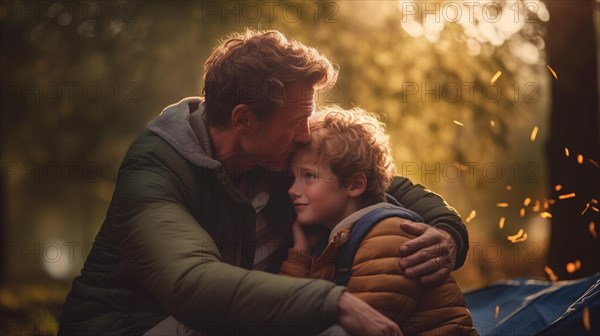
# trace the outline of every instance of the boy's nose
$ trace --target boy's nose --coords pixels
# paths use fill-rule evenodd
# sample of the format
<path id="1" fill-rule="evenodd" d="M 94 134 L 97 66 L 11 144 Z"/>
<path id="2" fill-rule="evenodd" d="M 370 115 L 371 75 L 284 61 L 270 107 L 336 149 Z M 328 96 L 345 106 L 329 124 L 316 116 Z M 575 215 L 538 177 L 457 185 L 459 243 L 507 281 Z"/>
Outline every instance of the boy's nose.
<path id="1" fill-rule="evenodd" d="M 296 186 L 296 182 L 294 182 L 290 188 L 288 190 L 288 194 L 292 200 L 299 198 L 300 194 L 299 196 Z"/>

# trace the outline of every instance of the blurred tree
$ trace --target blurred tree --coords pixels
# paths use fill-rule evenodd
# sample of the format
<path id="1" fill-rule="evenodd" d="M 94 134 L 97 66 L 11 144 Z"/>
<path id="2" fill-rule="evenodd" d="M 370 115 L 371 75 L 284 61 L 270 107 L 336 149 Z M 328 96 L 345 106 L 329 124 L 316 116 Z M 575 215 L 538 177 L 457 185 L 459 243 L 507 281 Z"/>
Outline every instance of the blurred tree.
<path id="1" fill-rule="evenodd" d="M 60 238 L 85 244 L 93 240 L 111 196 L 118 165 L 130 142 L 163 107 L 185 96 L 198 95 L 201 89 L 202 64 L 220 37 L 243 28 L 278 29 L 290 37 L 316 47 L 342 68 L 337 86 L 330 92 L 319 92 L 318 104 L 358 105 L 381 115 L 391 133 L 400 175 L 411 173 L 403 168 L 416 164 L 417 168 L 408 177 L 441 193 L 465 215 L 477 208 L 478 216 L 469 228 L 475 243 L 498 243 L 504 250 L 517 247 L 505 240 L 538 214 L 504 213 L 494 205 L 500 201 L 519 203 L 526 196 L 545 197 L 544 181 L 522 181 L 512 175 L 512 162 L 540 162 L 536 148 L 528 139 L 533 124 L 544 125 L 546 78 L 543 32 L 539 23 L 548 19 L 543 3 L 532 13 L 521 1 L 490 3 L 487 13 L 477 2 L 429 1 L 278 2 L 234 1 L 172 2 L 156 1 L 78 1 L 79 10 L 69 11 L 71 3 L 14 1 L 0 3 L 2 24 L 2 160 L 16 169 L 5 172 L 6 239 L 29 243 Z M 465 280 L 474 286 L 505 277 L 536 273 L 528 264 L 510 265 L 514 259 L 504 256 L 504 265 L 477 257 L 467 263 Z M 74 161 L 82 167 L 101 166 L 103 174 L 97 179 L 84 179 L 80 171 L 74 182 L 64 177 L 55 183 L 44 178 L 42 168 L 56 164 L 63 168 Z M 19 263 L 19 258 L 11 257 L 9 276 L 40 279 L 40 264 Z M 456 182 L 440 168 L 467 162 L 480 163 L 473 181 L 465 170 Z M 481 174 L 484 164 L 498 165 L 504 174 L 499 180 L 484 179 Z M 95 86 L 100 88 L 104 96 L 94 100 L 81 96 L 85 86 L 93 97 Z M 93 20 L 80 9 L 102 8 L 102 15 Z M 78 273 L 81 252 L 67 276 Z M 498 217 L 506 216 L 506 230 L 497 229 Z M 532 233 L 530 241 L 543 243 L 543 237 Z M 499 70 L 503 74 L 493 84 L 489 82 Z M 514 192 L 506 191 L 505 184 L 515 184 Z M 42 16 L 31 15 L 41 5 Z M 43 178 L 36 181 L 32 168 Z M 63 97 L 55 98 L 56 87 Z M 543 177 L 543 166 L 536 172 Z M 546 134 L 541 126 L 539 138 Z M 76 97 L 68 95 L 72 87 Z"/>
<path id="2" fill-rule="evenodd" d="M 552 214 L 552 232 L 547 264 L 552 268 L 559 279 L 574 279 L 600 271 L 600 243 L 591 231 L 591 225 L 595 226 L 595 232 L 599 231 L 600 217 L 597 211 L 599 205 L 591 200 L 600 200 L 600 136 L 599 129 L 600 115 L 598 103 L 598 57 L 597 50 L 600 36 L 594 34 L 598 29 L 598 22 L 594 22 L 594 15 L 599 15 L 599 2 L 591 0 L 584 0 L 576 2 L 556 1 L 547 1 L 552 19 L 548 27 L 548 46 L 549 62 L 558 74 L 558 80 L 553 82 L 552 96 L 551 133 L 547 148 L 551 186 L 561 185 L 562 189 L 554 191 L 551 196 L 557 202 L 549 207 Z M 578 260 L 581 264 L 581 270 L 574 272 L 568 272 L 565 266 Z M 561 200 L 559 196 L 574 193 L 576 197 Z M 583 161 L 578 163 L 578 155 L 582 155 Z"/>

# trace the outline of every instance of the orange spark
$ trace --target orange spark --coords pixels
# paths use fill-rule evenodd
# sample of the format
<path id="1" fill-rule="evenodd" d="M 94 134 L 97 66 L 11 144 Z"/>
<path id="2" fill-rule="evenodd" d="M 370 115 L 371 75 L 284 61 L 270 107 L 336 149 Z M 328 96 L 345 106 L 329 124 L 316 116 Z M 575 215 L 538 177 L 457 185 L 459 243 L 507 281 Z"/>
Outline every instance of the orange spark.
<path id="1" fill-rule="evenodd" d="M 590 203 L 586 203 L 586 207 L 584 209 L 581 213 L 581 215 L 585 215 L 583 214 L 589 209 L 590 205 Z"/>
<path id="2" fill-rule="evenodd" d="M 540 209 L 540 201 L 538 200 L 536 200 L 534 206 L 532 207 L 532 211 L 534 212 L 538 212 Z"/>
<path id="3" fill-rule="evenodd" d="M 507 185 L 506 188 L 506 190 L 510 191 L 511 189 L 512 191 L 512 186 L 511 185 Z"/>
<path id="4" fill-rule="evenodd" d="M 557 197 L 561 200 L 562 200 L 570 198 L 572 198 L 576 197 L 576 194 L 574 193 L 568 193 L 570 194 L 566 194 L 560 195 Z"/>
<path id="5" fill-rule="evenodd" d="M 453 124 L 454 122 L 455 124 L 460 126 L 464 126 L 464 124 L 456 120 L 453 120 Z"/>
<path id="6" fill-rule="evenodd" d="M 564 149 L 565 155 L 567 157 L 569 157 L 569 150 L 566 146 Z"/>
<path id="7" fill-rule="evenodd" d="M 597 238 L 597 234 L 595 228 L 595 223 L 592 221 L 591 221 L 588 226 L 590 233 L 596 240 Z"/>
<path id="8" fill-rule="evenodd" d="M 559 185 L 556 185 L 554 189 L 556 190 L 554 191 L 560 191 L 562 189 L 562 185 L 558 184 Z"/>
<path id="9" fill-rule="evenodd" d="M 577 162 L 580 164 L 584 163 L 583 162 L 583 158 L 584 158 L 582 154 L 578 154 L 577 157 Z"/>
<path id="10" fill-rule="evenodd" d="M 573 273 L 579 269 L 580 269 L 581 265 L 581 264 L 580 260 L 576 260 L 575 262 L 571 262 L 567 263 L 566 267 L 566 271 L 569 273 Z"/>
<path id="11" fill-rule="evenodd" d="M 549 66 L 551 65 L 547 65 L 547 67 L 550 71 L 556 80 L 558 80 L 557 74 L 556 73 L 552 67 Z"/>
<path id="12" fill-rule="evenodd" d="M 495 308 L 495 319 L 497 319 L 499 315 L 500 309 L 499 305 L 498 304 Z"/>
<path id="13" fill-rule="evenodd" d="M 589 162 L 592 163 L 595 167 L 600 169 L 600 165 L 595 161 L 591 159 L 588 159 Z"/>
<path id="14" fill-rule="evenodd" d="M 505 202 L 500 202 L 502 203 L 497 203 L 497 207 L 504 208 L 505 208 L 509 206 L 509 204 Z"/>
<path id="15" fill-rule="evenodd" d="M 531 198 L 528 197 L 524 199 L 523 204 L 526 208 L 531 202 Z"/>
<path id="16" fill-rule="evenodd" d="M 476 211 L 474 210 L 472 210 L 469 215 L 466 219 L 465 222 L 468 223 L 476 217 Z"/>
<path id="17" fill-rule="evenodd" d="M 528 235 L 523 231 L 525 230 L 521 229 L 516 234 L 512 236 L 508 236 L 507 239 L 513 243 L 515 243 L 527 240 Z"/>
<path id="18" fill-rule="evenodd" d="M 495 127 L 495 121 L 494 120 L 490 120 L 490 123 L 491 127 Z"/>
<path id="19" fill-rule="evenodd" d="M 490 81 L 490 84 L 494 84 L 498 78 L 502 75 L 502 72 L 501 71 L 497 71 L 495 75 L 494 75 Z"/>
<path id="20" fill-rule="evenodd" d="M 588 306 L 585 306 L 583 310 L 582 319 L 583 324 L 585 329 L 586 329 L 587 333 L 590 333 L 591 331 L 591 327 L 589 314 L 589 310 Z"/>
<path id="21" fill-rule="evenodd" d="M 558 278 L 551 268 L 548 266 L 544 266 L 544 270 L 545 272 L 548 276 L 551 281 L 557 281 L 558 279 Z"/>
<path id="22" fill-rule="evenodd" d="M 499 228 L 502 229 L 503 229 L 505 222 L 505 217 L 501 217 L 499 221 Z"/>
<path id="23" fill-rule="evenodd" d="M 538 131 L 538 126 L 535 126 L 532 131 L 530 137 L 531 141 L 534 142 L 536 138 Z"/>
<path id="24" fill-rule="evenodd" d="M 545 219 L 548 218 L 552 218 L 552 215 L 548 212 L 544 212 L 540 214 L 541 217 Z"/>
<path id="25" fill-rule="evenodd" d="M 521 208 L 519 213 L 520 215 L 520 217 L 524 217 L 525 213 L 525 209 L 523 208 Z"/>

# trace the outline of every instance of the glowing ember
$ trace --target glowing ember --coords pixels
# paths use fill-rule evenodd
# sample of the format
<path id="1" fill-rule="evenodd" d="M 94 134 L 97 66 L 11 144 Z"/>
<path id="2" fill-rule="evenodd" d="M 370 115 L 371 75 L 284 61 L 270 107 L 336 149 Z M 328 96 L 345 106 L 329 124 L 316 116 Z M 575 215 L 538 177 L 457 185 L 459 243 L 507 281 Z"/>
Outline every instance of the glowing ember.
<path id="1" fill-rule="evenodd" d="M 591 209 L 596 212 L 600 212 L 600 208 L 599 210 L 597 207 L 592 206 Z"/>
<path id="2" fill-rule="evenodd" d="M 465 222 L 468 223 L 476 217 L 476 211 L 474 210 L 472 210 L 469 215 L 466 219 Z"/>
<path id="3" fill-rule="evenodd" d="M 584 209 L 581 213 L 581 215 L 584 215 L 587 210 L 589 209 L 590 205 L 590 203 L 586 203 L 586 207 Z"/>
<path id="4" fill-rule="evenodd" d="M 578 154 L 577 157 L 577 161 L 579 164 L 583 164 L 583 156 L 582 154 Z"/>
<path id="5" fill-rule="evenodd" d="M 596 204 L 598 204 L 598 200 L 592 198 L 591 201 L 591 203 Z"/>
<path id="6" fill-rule="evenodd" d="M 580 260 L 576 260 L 575 262 L 571 262 L 567 263 L 566 267 L 566 271 L 569 273 L 573 273 L 579 269 L 581 268 L 581 264 Z"/>
<path id="7" fill-rule="evenodd" d="M 523 204 L 526 208 L 531 202 L 531 198 L 528 197 L 524 199 Z"/>
<path id="8" fill-rule="evenodd" d="M 497 71 L 495 75 L 494 75 L 490 81 L 490 84 L 494 84 L 498 78 L 502 75 L 502 72 L 501 71 Z"/>
<path id="9" fill-rule="evenodd" d="M 527 240 L 528 235 L 523 231 L 525 230 L 521 229 L 516 234 L 512 236 L 508 236 L 507 239 L 513 243 L 521 242 Z"/>
<path id="10" fill-rule="evenodd" d="M 453 124 L 454 122 L 455 124 L 460 126 L 464 126 L 464 124 L 456 120 L 453 120 Z"/>
<path id="11" fill-rule="evenodd" d="M 553 68 L 548 65 L 547 66 L 547 67 L 557 81 L 558 79 L 556 72 L 553 69 Z"/>
<path id="12" fill-rule="evenodd" d="M 557 197 L 561 200 L 562 200 L 570 198 L 572 198 L 576 197 L 576 194 L 574 193 L 568 193 L 570 194 L 566 194 L 560 195 Z"/>
<path id="13" fill-rule="evenodd" d="M 497 203 L 497 207 L 504 208 L 506 208 L 510 205 L 508 203 L 504 202 L 500 203 Z"/>
<path id="14" fill-rule="evenodd" d="M 550 199 L 549 198 L 548 203 L 551 205 L 555 204 L 556 201 L 554 199 Z"/>
<path id="15" fill-rule="evenodd" d="M 491 127 L 495 127 L 495 122 L 496 121 L 492 120 L 490 122 Z"/>
<path id="16" fill-rule="evenodd" d="M 495 308 L 495 319 L 497 319 L 499 315 L 500 308 L 498 304 Z"/>
<path id="17" fill-rule="evenodd" d="M 510 191 L 511 189 L 512 191 L 512 186 L 511 185 L 507 185 L 506 188 L 506 190 Z"/>
<path id="18" fill-rule="evenodd" d="M 524 230 L 523 229 L 519 229 L 519 230 L 516 235 L 510 236 L 506 237 L 510 240 L 515 240 L 513 239 L 519 238 L 524 234 Z"/>
<path id="19" fill-rule="evenodd" d="M 593 221 L 589 223 L 588 228 L 591 235 L 596 239 L 597 239 L 597 234 L 595 228 L 595 224 Z"/>
<path id="20" fill-rule="evenodd" d="M 589 313 L 589 309 L 586 305 L 583 310 L 582 319 L 583 324 L 585 329 L 586 329 L 587 333 L 590 333 L 591 331 L 591 327 Z"/>
<path id="21" fill-rule="evenodd" d="M 521 208 L 519 213 L 520 215 L 520 217 L 524 217 L 525 215 L 525 209 L 523 208 Z"/>
<path id="22" fill-rule="evenodd" d="M 549 206 L 548 205 L 549 203 L 547 199 L 544 199 L 544 205 L 543 203 L 544 209 L 548 209 Z"/>
<path id="23" fill-rule="evenodd" d="M 592 163 L 595 167 L 600 169 L 600 165 L 595 161 L 591 159 L 588 159 L 589 162 Z"/>
<path id="24" fill-rule="evenodd" d="M 562 185 L 558 184 L 559 185 L 556 185 L 554 189 L 556 190 L 554 191 L 560 191 L 562 189 Z"/>
<path id="25" fill-rule="evenodd" d="M 551 214 L 547 212 L 544 212 L 540 214 L 541 217 L 546 219 L 547 218 L 552 218 L 552 215 Z"/>
<path id="26" fill-rule="evenodd" d="M 557 281 L 558 279 L 558 278 L 551 268 L 549 266 L 545 266 L 544 269 L 545 272 L 548 276 L 551 281 Z"/>
<path id="27" fill-rule="evenodd" d="M 532 207 L 532 211 L 534 212 L 538 212 L 540 209 L 540 201 L 538 200 L 536 200 L 534 206 Z"/>
<path id="28" fill-rule="evenodd" d="M 569 150 L 566 146 L 564 149 L 565 155 L 567 157 L 569 157 Z"/>
<path id="29" fill-rule="evenodd" d="M 530 138 L 532 142 L 535 141 L 538 131 L 538 126 L 535 126 L 532 131 L 530 137 Z"/>
<path id="30" fill-rule="evenodd" d="M 505 217 L 501 217 L 499 221 L 499 228 L 502 229 L 503 229 L 505 222 Z"/>

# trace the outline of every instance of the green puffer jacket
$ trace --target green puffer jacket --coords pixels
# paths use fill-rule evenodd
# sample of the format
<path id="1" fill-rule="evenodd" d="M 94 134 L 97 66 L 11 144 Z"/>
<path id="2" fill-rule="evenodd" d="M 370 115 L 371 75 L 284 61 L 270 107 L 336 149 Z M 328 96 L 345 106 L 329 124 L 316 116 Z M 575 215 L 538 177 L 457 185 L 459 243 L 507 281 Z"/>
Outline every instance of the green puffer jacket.
<path id="1" fill-rule="evenodd" d="M 238 192 L 218 161 L 213 160 L 200 98 L 188 98 L 166 108 L 131 145 L 120 168 L 115 191 L 105 219 L 79 276 L 74 281 L 62 312 L 59 335 L 140 335 L 170 315 L 188 326 L 204 330 L 212 334 L 304 334 L 321 330 L 337 321 L 337 302 L 344 288 L 323 280 L 290 278 L 252 269 L 255 252 L 255 209 L 247 198 Z M 407 207 L 420 213 L 428 223 L 450 232 L 457 240 L 459 249 L 457 267 L 464 263 L 468 242 L 467 232 L 458 215 L 438 196 L 403 178 L 396 178 L 389 192 Z M 252 178 L 268 180 L 272 186 L 268 203 L 262 211 L 266 220 L 286 241 L 276 253 L 271 272 L 276 272 L 292 241 L 291 225 L 295 215 L 287 193 L 290 182 L 285 175 L 256 169 L 249 174 Z M 194 127 L 190 125 L 190 111 L 194 112 Z"/>

